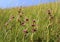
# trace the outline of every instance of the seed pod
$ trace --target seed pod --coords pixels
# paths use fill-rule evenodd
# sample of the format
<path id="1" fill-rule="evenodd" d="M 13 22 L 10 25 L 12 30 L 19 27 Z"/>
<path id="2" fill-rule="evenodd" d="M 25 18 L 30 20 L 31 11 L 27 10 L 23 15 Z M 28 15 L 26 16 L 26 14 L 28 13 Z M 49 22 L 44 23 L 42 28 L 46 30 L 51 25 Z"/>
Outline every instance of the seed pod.
<path id="1" fill-rule="evenodd" d="M 36 24 L 32 24 L 32 27 L 36 26 L 34 25 Z"/>

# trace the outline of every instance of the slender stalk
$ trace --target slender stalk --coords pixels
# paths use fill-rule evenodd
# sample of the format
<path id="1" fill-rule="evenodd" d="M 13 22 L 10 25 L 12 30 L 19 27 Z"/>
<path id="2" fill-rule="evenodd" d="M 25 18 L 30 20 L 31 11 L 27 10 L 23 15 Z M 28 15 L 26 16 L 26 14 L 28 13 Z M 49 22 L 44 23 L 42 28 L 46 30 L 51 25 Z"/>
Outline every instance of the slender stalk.
<path id="1" fill-rule="evenodd" d="M 15 42 L 17 42 L 16 37 L 15 38 Z"/>
<path id="2" fill-rule="evenodd" d="M 22 42 L 24 42 L 24 36 L 23 34 Z"/>
<path id="3" fill-rule="evenodd" d="M 47 25 L 48 34 L 47 32 L 47 42 L 49 42 L 49 30 Z"/>
<path id="4" fill-rule="evenodd" d="M 31 38 L 31 42 L 33 42 L 33 37 L 34 33 L 32 33 Z"/>

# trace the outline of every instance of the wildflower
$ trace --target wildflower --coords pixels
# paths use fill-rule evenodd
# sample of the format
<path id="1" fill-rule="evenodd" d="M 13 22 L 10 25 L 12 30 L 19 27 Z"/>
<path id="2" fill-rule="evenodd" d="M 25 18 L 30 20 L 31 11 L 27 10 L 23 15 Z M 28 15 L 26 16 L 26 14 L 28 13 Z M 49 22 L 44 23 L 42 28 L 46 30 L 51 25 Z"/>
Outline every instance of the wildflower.
<path id="1" fill-rule="evenodd" d="M 23 14 L 21 13 L 19 15 L 21 18 Z"/>
<path id="2" fill-rule="evenodd" d="M 11 16 L 9 19 L 10 22 L 13 18 L 14 20 L 14 16 Z"/>
<path id="3" fill-rule="evenodd" d="M 55 17 L 52 16 L 51 15 L 49 19 L 50 21 Z"/>
<path id="4" fill-rule="evenodd" d="M 51 20 L 52 19 L 55 17 L 51 16 Z"/>
<path id="5" fill-rule="evenodd" d="M 48 14 L 50 15 L 51 14 L 51 10 L 48 10 Z"/>
<path id="6" fill-rule="evenodd" d="M 34 25 L 36 24 L 32 24 L 32 27 L 36 26 Z"/>
<path id="7" fill-rule="evenodd" d="M 28 33 L 27 29 L 24 29 L 23 32 L 26 39 Z"/>
<path id="8" fill-rule="evenodd" d="M 25 26 L 25 23 L 23 22 L 20 23 L 22 24 L 20 25 Z"/>
<path id="9" fill-rule="evenodd" d="M 22 8 L 18 9 L 21 10 L 22 10 Z"/>
<path id="10" fill-rule="evenodd" d="M 21 13 L 22 14 L 24 14 L 22 10 Z"/>
<path id="11" fill-rule="evenodd" d="M 20 13 L 22 9 L 21 7 L 18 12 Z"/>
<path id="12" fill-rule="evenodd" d="M 20 13 L 20 11 L 17 12 Z"/>
<path id="13" fill-rule="evenodd" d="M 33 22 L 35 23 L 36 22 L 34 18 Z"/>
<path id="14" fill-rule="evenodd" d="M 25 33 L 25 34 L 29 32 L 25 29 L 25 30 L 22 31 Z"/>
<path id="15" fill-rule="evenodd" d="M 20 14 L 20 17 L 22 17 L 22 14 Z"/>
<path id="16" fill-rule="evenodd" d="M 59 37 L 58 33 L 57 36 L 58 37 Z"/>
<path id="17" fill-rule="evenodd" d="M 9 17 L 12 19 L 15 17 L 13 16 Z"/>
<path id="18" fill-rule="evenodd" d="M 8 22 L 6 22 L 5 25 L 6 27 L 8 24 Z"/>
<path id="19" fill-rule="evenodd" d="M 29 21 L 28 17 L 26 20 L 27 21 Z"/>
<path id="20" fill-rule="evenodd" d="M 20 21 L 19 17 L 18 19 L 17 19 L 19 23 Z"/>
<path id="21" fill-rule="evenodd" d="M 36 32 L 37 31 L 34 27 L 32 30 L 32 32 Z"/>
<path id="22" fill-rule="evenodd" d="M 19 20 L 17 21 L 21 23 L 20 19 L 17 19 Z"/>

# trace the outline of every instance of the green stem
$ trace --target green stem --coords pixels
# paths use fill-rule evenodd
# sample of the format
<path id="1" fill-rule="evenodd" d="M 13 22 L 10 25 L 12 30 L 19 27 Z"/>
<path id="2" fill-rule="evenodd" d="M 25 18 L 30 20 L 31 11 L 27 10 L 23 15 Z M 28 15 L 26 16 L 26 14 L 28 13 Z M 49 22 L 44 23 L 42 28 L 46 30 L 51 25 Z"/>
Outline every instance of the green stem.
<path id="1" fill-rule="evenodd" d="M 15 42 L 17 42 L 16 37 L 15 38 Z"/>
<path id="2" fill-rule="evenodd" d="M 24 42 L 24 35 L 23 37 L 22 42 Z"/>
<path id="3" fill-rule="evenodd" d="M 33 37 L 34 33 L 32 33 L 31 38 L 31 42 L 33 42 Z"/>
<path id="4" fill-rule="evenodd" d="M 47 34 L 47 42 L 49 42 L 49 38 L 50 34 L 49 36 L 49 30 L 47 26 L 48 33 Z"/>
<path id="5" fill-rule="evenodd" d="M 47 27 L 48 32 L 47 35 L 47 42 L 49 42 L 50 38 L 50 31 L 49 24 L 50 26 L 50 21 L 49 19 L 49 23 Z"/>

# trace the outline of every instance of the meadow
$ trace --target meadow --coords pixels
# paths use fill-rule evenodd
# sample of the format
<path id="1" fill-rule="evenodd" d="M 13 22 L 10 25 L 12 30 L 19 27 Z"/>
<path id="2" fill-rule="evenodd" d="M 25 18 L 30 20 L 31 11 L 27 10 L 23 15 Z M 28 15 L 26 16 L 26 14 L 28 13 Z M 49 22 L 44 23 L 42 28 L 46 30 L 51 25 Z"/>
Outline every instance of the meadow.
<path id="1" fill-rule="evenodd" d="M 5 9 L 0 9 L 0 42 L 60 42 L 60 3 L 56 3 L 58 2 L 55 3 L 43 4 L 35 6 L 24 7 L 20 7 Z"/>

